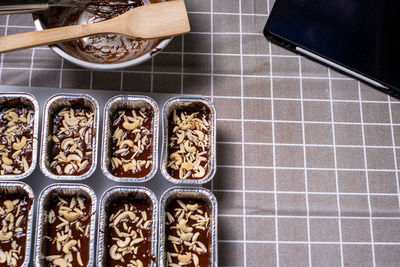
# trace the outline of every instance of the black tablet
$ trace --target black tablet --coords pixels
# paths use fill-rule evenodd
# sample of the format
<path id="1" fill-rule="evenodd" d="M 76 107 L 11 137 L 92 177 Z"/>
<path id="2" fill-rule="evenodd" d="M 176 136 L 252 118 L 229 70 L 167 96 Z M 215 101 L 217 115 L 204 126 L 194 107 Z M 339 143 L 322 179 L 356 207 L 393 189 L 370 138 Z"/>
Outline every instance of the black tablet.
<path id="1" fill-rule="evenodd" d="M 284 46 L 289 49 L 315 59 L 367 82 L 393 95 L 400 96 L 400 1 L 390 0 L 277 0 L 271 12 L 264 30 L 264 35 L 272 41 Z"/>

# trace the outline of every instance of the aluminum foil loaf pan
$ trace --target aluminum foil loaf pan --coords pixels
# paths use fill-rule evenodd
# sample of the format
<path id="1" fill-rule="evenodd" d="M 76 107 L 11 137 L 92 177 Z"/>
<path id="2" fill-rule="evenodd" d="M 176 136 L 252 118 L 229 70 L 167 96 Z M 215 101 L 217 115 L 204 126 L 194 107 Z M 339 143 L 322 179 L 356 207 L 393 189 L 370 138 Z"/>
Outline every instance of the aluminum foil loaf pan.
<path id="1" fill-rule="evenodd" d="M 190 185 L 203 184 L 209 182 L 214 177 L 216 170 L 216 113 L 214 105 L 210 102 L 202 98 L 181 98 L 175 97 L 167 101 L 164 106 L 162 114 L 163 118 L 163 142 L 162 153 L 161 172 L 166 179 L 171 182 L 177 184 Z M 172 177 L 168 170 L 168 166 L 171 154 L 169 150 L 170 145 L 169 134 L 174 131 L 169 125 L 169 119 L 173 114 L 174 110 L 184 110 L 186 109 L 192 111 L 198 110 L 209 114 L 209 119 L 208 124 L 209 129 L 208 152 L 205 156 L 207 157 L 207 169 L 204 176 L 202 178 L 194 179 L 181 179 Z M 183 154 L 179 152 L 183 163 L 187 160 L 183 156 Z M 179 168 L 184 168 L 182 163 Z"/>
<path id="2" fill-rule="evenodd" d="M 158 165 L 158 141 L 159 109 L 157 103 L 149 97 L 145 96 L 124 95 L 120 95 L 112 98 L 106 103 L 104 111 L 103 140 L 103 147 L 101 163 L 101 168 L 104 174 L 110 179 L 119 182 L 145 182 L 151 179 L 156 173 Z M 112 148 L 113 144 L 113 134 L 112 130 L 115 116 L 119 111 L 126 110 L 140 109 L 144 108 L 152 113 L 153 116 L 151 126 L 151 130 L 152 136 L 150 140 L 152 148 L 152 152 L 149 153 L 152 159 L 152 162 L 150 172 L 143 168 L 143 171 L 147 171 L 143 175 L 138 177 L 134 175 L 127 177 L 120 177 L 113 174 L 111 169 L 112 163 L 115 167 L 115 162 L 112 162 L 113 154 Z M 137 144 L 137 140 L 130 140 L 133 145 Z M 140 163 L 137 158 L 134 163 Z M 124 145 L 125 148 L 130 146 Z M 125 165 L 128 165 L 126 161 Z M 135 165 L 136 170 L 136 164 Z"/>
<path id="3" fill-rule="evenodd" d="M 218 215 L 217 210 L 217 201 L 212 192 L 206 189 L 202 188 L 178 187 L 174 187 L 167 190 L 163 195 L 160 201 L 160 227 L 159 231 L 160 235 L 159 242 L 159 246 L 160 250 L 159 255 L 159 267 L 167 267 L 171 266 L 175 267 L 190 264 L 190 266 L 196 266 L 195 260 L 193 254 L 191 259 L 184 259 L 187 254 L 174 255 L 171 257 L 178 257 L 179 261 L 183 261 L 178 264 L 174 263 L 170 263 L 168 258 L 172 256 L 166 252 L 167 246 L 167 239 L 174 241 L 173 237 L 167 237 L 166 225 L 169 216 L 166 210 L 171 202 L 178 199 L 183 200 L 187 199 L 192 201 L 197 199 L 204 202 L 210 212 L 209 216 L 210 220 L 209 228 L 208 232 L 210 239 L 208 246 L 205 243 L 208 255 L 208 266 L 218 266 L 217 237 L 217 219 Z M 176 231 L 181 231 L 181 234 L 189 234 L 184 242 L 186 247 L 187 242 L 191 243 L 191 247 L 202 247 L 193 240 L 196 234 L 190 236 L 191 232 L 179 227 L 186 225 L 181 225 L 181 220 L 185 221 L 185 215 L 178 221 L 174 221 L 174 226 L 180 228 Z M 186 223 L 190 220 L 194 213 L 190 213 L 195 209 L 187 209 L 188 214 L 193 214 L 186 218 Z M 199 266 L 204 267 L 201 263 Z M 179 244 L 179 240 L 176 240 Z"/>
<path id="4" fill-rule="evenodd" d="M 49 266 L 50 262 L 49 260 L 53 260 L 54 265 L 58 265 L 54 261 L 64 250 L 66 246 L 72 251 L 71 253 L 74 259 L 77 259 L 77 252 L 81 253 L 85 258 L 84 251 L 87 250 L 87 264 L 83 266 L 93 266 L 94 264 L 95 233 L 96 209 L 97 199 L 93 190 L 88 186 L 81 184 L 53 184 L 43 189 L 39 197 L 37 219 L 35 253 L 34 262 L 35 266 Z M 51 207 L 56 205 L 54 203 L 72 197 L 76 199 L 80 198 L 86 200 L 90 203 L 90 207 L 83 207 L 82 210 L 88 210 L 91 215 L 86 217 L 88 221 L 86 226 L 82 224 L 77 225 L 76 220 L 81 221 L 80 217 L 74 221 L 70 220 L 66 221 L 67 217 L 65 215 L 61 223 L 65 223 L 72 222 L 69 229 L 77 229 L 80 227 L 85 226 L 81 236 L 85 235 L 89 237 L 89 241 L 80 248 L 76 241 L 77 237 L 75 236 L 65 239 L 61 234 L 56 236 L 53 240 L 49 240 L 50 221 L 55 222 L 54 215 L 52 212 Z M 60 246 L 60 250 L 57 249 L 52 255 L 47 255 L 49 242 L 55 243 L 62 240 L 62 238 L 64 243 Z M 81 207 L 82 205 L 79 200 L 74 203 L 76 207 Z M 68 210 L 68 205 L 65 209 L 65 212 L 75 212 L 77 209 Z M 45 259 L 49 256 L 54 258 L 52 259 Z M 58 259 L 62 261 L 64 257 Z M 59 262 L 60 266 L 64 263 Z M 65 229 L 63 225 L 61 230 Z M 63 232 L 64 235 L 68 233 Z"/>
<path id="5" fill-rule="evenodd" d="M 97 102 L 93 97 L 83 94 L 57 94 L 48 99 L 44 107 L 42 131 L 41 153 L 40 166 L 43 173 L 49 178 L 57 180 L 82 180 L 91 176 L 96 169 L 97 161 L 98 132 L 99 126 L 99 106 Z M 77 140 L 68 143 L 58 140 L 59 135 L 53 135 L 54 120 L 56 115 L 65 107 L 76 108 L 82 108 L 86 109 L 94 114 L 92 121 L 92 126 L 91 128 L 68 139 L 80 138 L 84 141 L 86 145 L 91 147 L 91 164 L 86 165 L 91 167 L 83 173 L 79 173 L 68 175 L 60 175 L 51 169 L 52 164 L 54 164 L 53 151 L 53 147 L 57 141 L 61 142 L 60 147 L 64 147 L 69 154 L 68 157 L 78 157 L 77 161 L 71 161 L 72 168 L 76 170 L 82 167 L 78 166 L 80 159 L 84 165 L 85 160 L 78 158 L 83 154 L 79 155 L 80 150 L 73 147 Z M 72 127 L 64 124 L 63 124 L 66 129 Z M 65 159 L 60 159 L 56 161 L 65 161 Z M 65 172 L 67 167 L 61 169 Z"/>
<path id="6" fill-rule="evenodd" d="M 129 217 L 128 214 L 122 215 L 124 212 L 117 214 L 112 213 L 111 208 L 119 204 L 124 206 L 130 204 L 130 200 L 135 201 L 142 201 L 150 206 L 152 210 L 152 217 L 146 220 L 152 219 L 152 226 L 148 226 L 144 229 L 151 229 L 151 237 L 149 249 L 150 254 L 147 258 L 149 262 L 147 266 L 157 267 L 157 247 L 158 207 L 157 198 L 152 191 L 144 187 L 118 186 L 116 187 L 112 187 L 103 194 L 100 204 L 99 223 L 97 258 L 97 266 L 111 266 L 112 264 L 107 261 L 110 254 L 110 251 L 115 244 L 112 247 L 108 246 L 110 232 L 109 231 L 111 225 L 116 220 L 126 216 L 134 221 L 134 224 L 140 224 L 137 229 L 141 229 L 140 225 L 146 224 L 142 219 L 135 215 L 135 219 Z M 119 239 L 117 244 L 128 242 L 130 245 L 122 244 L 120 248 L 118 244 L 116 247 L 120 249 L 122 254 L 125 248 L 135 250 L 133 249 L 142 243 L 134 244 L 135 242 L 140 236 L 136 234 L 136 239 L 131 235 L 127 236 L 126 230 L 119 235 L 122 237 L 113 237 Z M 129 225 L 124 220 L 123 224 L 125 229 L 129 230 Z M 128 262 L 125 255 L 125 264 L 133 264 L 132 262 Z M 120 200 L 126 200 L 123 202 Z M 119 258 L 118 253 L 116 254 Z"/>
<path id="7" fill-rule="evenodd" d="M 13 260 L 14 266 L 19 266 L 26 267 L 29 263 L 32 240 L 32 226 L 33 222 L 34 200 L 34 194 L 31 188 L 27 184 L 20 182 L 0 182 L 0 203 L 2 203 L 1 211 L 2 217 L 7 213 L 15 215 L 13 219 L 14 221 L 14 229 L 15 233 L 18 229 L 18 227 L 26 223 L 25 242 L 25 247 L 23 250 L 19 251 L 17 246 L 15 250 L 19 252 L 13 252 L 8 255 L 17 255 L 23 258 L 23 262 L 17 262 L 16 258 L 13 257 L 9 260 Z M 7 195 L 15 196 L 16 199 L 19 194 L 27 199 L 26 204 L 28 208 L 28 212 L 26 216 L 21 215 L 21 201 L 17 202 L 19 203 L 8 204 L 12 206 L 12 209 L 7 205 L 6 209 L 2 206 L 6 206 L 2 200 L 7 200 Z M 4 249 L 8 246 L 6 239 L 5 241 L 2 241 L 2 245 L 1 258 L 6 257 L 6 255 L 9 251 Z M 9 241 L 14 243 L 14 234 Z M 12 266 L 12 264 L 8 264 L 7 259 L 4 263 L 6 267 L 6 265 Z M 21 235 L 19 234 L 17 239 L 19 239 Z M 10 231 L 5 234 L 6 237 Z M 12 244 L 9 248 L 12 249 Z M 19 216 L 16 216 L 18 212 Z"/>
<path id="8" fill-rule="evenodd" d="M 39 105 L 37 99 L 33 95 L 26 93 L 13 93 L 11 94 L 5 93 L 0 95 L 0 110 L 3 110 L 5 108 L 12 108 L 18 106 L 25 106 L 28 108 L 33 110 L 33 118 L 27 119 L 27 121 L 32 120 L 32 124 L 33 128 L 32 133 L 32 141 L 28 140 L 26 144 L 23 149 L 31 145 L 32 156 L 31 157 L 31 163 L 27 170 L 20 173 L 8 174 L 0 175 L 0 179 L 9 180 L 19 180 L 25 178 L 31 174 L 35 168 L 37 163 L 37 154 L 39 122 Z M 19 160 L 17 155 L 12 151 L 6 151 L 13 154 L 8 156 L 12 161 Z M 18 141 L 13 140 L 13 145 Z M 4 162 L 2 157 L 1 164 L 5 163 Z M 1 152 L 1 156 L 5 155 Z M 11 127 L 17 127 L 16 126 L 9 126 Z M 0 142 L 4 144 L 2 140 Z"/>

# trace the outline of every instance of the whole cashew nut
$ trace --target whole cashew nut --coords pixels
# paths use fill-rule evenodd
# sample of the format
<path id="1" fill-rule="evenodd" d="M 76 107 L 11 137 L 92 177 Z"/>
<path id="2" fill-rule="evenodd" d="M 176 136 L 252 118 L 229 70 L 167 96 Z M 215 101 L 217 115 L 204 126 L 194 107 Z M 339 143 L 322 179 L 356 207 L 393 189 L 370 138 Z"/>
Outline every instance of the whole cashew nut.
<path id="1" fill-rule="evenodd" d="M 7 165 L 11 165 L 13 164 L 13 160 L 9 159 L 7 155 L 5 154 L 3 154 L 2 159 L 3 163 Z"/>
<path id="2" fill-rule="evenodd" d="M 71 154 L 69 155 L 68 155 L 67 159 L 69 162 L 73 160 L 77 162 L 81 162 L 81 157 L 78 156 L 80 155 L 75 154 Z"/>
<path id="3" fill-rule="evenodd" d="M 18 121 L 19 117 L 17 113 L 12 111 L 8 113 L 7 112 L 7 116 L 13 121 Z"/>
<path id="4" fill-rule="evenodd" d="M 23 135 L 20 141 L 21 142 L 15 143 L 13 144 L 13 148 L 16 150 L 20 150 L 25 146 L 27 142 L 27 138 L 24 136 Z"/>
<path id="5" fill-rule="evenodd" d="M 193 228 L 191 227 L 189 227 L 185 224 L 188 222 L 184 219 L 181 219 L 179 222 L 179 227 L 182 231 L 186 233 L 194 231 L 193 230 Z"/>
<path id="6" fill-rule="evenodd" d="M 67 174 L 69 174 L 73 168 L 73 165 L 71 164 L 70 164 L 66 165 L 66 167 L 64 168 L 64 172 Z"/>
<path id="7" fill-rule="evenodd" d="M 70 144 L 71 145 L 72 145 L 76 142 L 71 138 L 66 138 L 68 139 L 64 139 L 61 144 L 61 148 L 64 150 L 66 150 Z"/>
<path id="8" fill-rule="evenodd" d="M 182 162 L 181 168 L 188 170 L 188 171 L 193 169 L 193 165 L 189 162 L 184 162 L 183 164 Z"/>
<path id="9" fill-rule="evenodd" d="M 194 174 L 193 176 L 197 178 L 200 178 L 204 176 L 205 174 L 205 169 L 201 166 L 199 166 L 198 169 L 199 171 Z"/>
<path id="10" fill-rule="evenodd" d="M 64 114 L 64 119 L 66 123 L 70 126 L 74 126 L 78 125 L 79 121 L 80 120 L 74 117 L 69 117 L 67 113 Z"/>
<path id="11" fill-rule="evenodd" d="M 183 160 L 181 156 L 176 152 L 174 153 L 172 153 L 169 157 L 174 160 L 177 166 L 180 166 L 182 164 Z"/>
<path id="12" fill-rule="evenodd" d="M 204 133 L 202 131 L 198 130 L 194 130 L 194 131 L 198 136 L 200 141 L 204 140 Z"/>
<path id="13" fill-rule="evenodd" d="M 13 234 L 12 232 L 6 232 L 0 231 L 0 241 L 6 241 L 12 238 Z"/>
<path id="14" fill-rule="evenodd" d="M 188 140 L 186 140 L 184 144 L 184 147 L 187 152 L 191 153 L 196 151 L 196 147 L 193 146 L 192 148 L 190 145 L 190 141 Z"/>
<path id="15" fill-rule="evenodd" d="M 125 140 L 123 141 L 119 144 L 119 148 L 123 148 L 126 144 L 128 147 L 133 147 L 134 145 L 133 141 L 131 140 Z"/>
<path id="16" fill-rule="evenodd" d="M 190 239 L 193 235 L 193 233 L 183 233 L 180 237 L 181 240 L 186 241 L 190 240 Z"/>
<path id="17" fill-rule="evenodd" d="M 76 212 L 67 212 L 63 214 L 64 218 L 68 221 L 70 221 L 68 222 L 74 221 L 79 218 L 80 215 Z"/>
<path id="18" fill-rule="evenodd" d="M 13 211 L 14 209 L 14 203 L 12 201 L 8 200 L 5 200 L 7 201 L 3 201 L 5 202 L 3 203 L 6 208 L 6 212 L 9 213 Z"/>
<path id="19" fill-rule="evenodd" d="M 119 222 L 127 217 L 129 217 L 132 221 L 136 219 L 136 215 L 131 211 L 127 211 L 123 212 L 115 218 L 114 222 L 113 223 L 115 227 Z"/>
<path id="20" fill-rule="evenodd" d="M 130 237 L 126 237 L 124 241 L 120 240 L 117 241 L 117 243 L 118 247 L 123 248 L 129 245 L 130 241 L 131 241 Z"/>
<path id="21" fill-rule="evenodd" d="M 114 245 L 110 248 L 109 252 L 112 259 L 116 260 L 120 260 L 122 258 L 122 254 L 118 253 L 117 254 L 118 246 L 116 245 Z"/>
<path id="22" fill-rule="evenodd" d="M 186 254 L 184 255 L 178 255 L 178 258 L 179 262 L 184 263 L 186 263 L 190 261 L 192 257 L 192 256 L 191 252 L 186 252 Z"/>
<path id="23" fill-rule="evenodd" d="M 66 255 L 69 252 L 70 248 L 76 245 L 77 243 L 77 241 L 75 240 L 71 240 L 69 241 L 63 246 L 62 250 Z"/>
<path id="24" fill-rule="evenodd" d="M 54 266 L 55 265 L 61 267 L 67 267 L 67 263 L 65 259 L 61 258 L 59 258 L 53 261 Z"/>
<path id="25" fill-rule="evenodd" d="M 136 129 L 139 125 L 140 124 L 140 120 L 136 120 L 136 121 L 132 123 L 126 122 L 124 122 L 122 126 L 126 129 L 128 130 L 132 130 Z"/>

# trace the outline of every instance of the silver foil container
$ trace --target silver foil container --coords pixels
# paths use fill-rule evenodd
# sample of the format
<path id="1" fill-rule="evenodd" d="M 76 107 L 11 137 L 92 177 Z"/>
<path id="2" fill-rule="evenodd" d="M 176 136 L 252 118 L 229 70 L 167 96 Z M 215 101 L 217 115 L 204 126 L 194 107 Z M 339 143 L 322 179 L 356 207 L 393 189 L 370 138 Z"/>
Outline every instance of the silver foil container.
<path id="1" fill-rule="evenodd" d="M 37 99 L 32 95 L 28 93 L 14 93 L 10 94 L 6 93 L 2 93 L 0 96 L 0 107 L 5 107 L 8 105 L 12 106 L 11 101 L 20 100 L 22 104 L 33 109 L 34 110 L 33 133 L 32 156 L 32 162 L 29 168 L 26 172 L 20 174 L 10 175 L 0 175 L 0 179 L 9 180 L 19 180 L 25 178 L 31 174 L 34 170 L 36 166 L 37 162 L 37 153 L 38 155 L 37 149 L 38 143 L 39 121 L 39 105 Z"/>
<path id="2" fill-rule="evenodd" d="M 112 180 L 119 182 L 145 182 L 151 179 L 156 173 L 158 166 L 158 141 L 159 109 L 157 103 L 151 98 L 146 96 L 124 95 L 119 95 L 112 98 L 106 103 L 104 111 L 103 138 L 103 146 L 101 162 L 101 168 L 105 176 Z M 153 137 L 153 158 L 152 171 L 144 177 L 135 178 L 125 177 L 118 177 L 112 174 L 110 170 L 112 151 L 112 118 L 115 113 L 121 109 L 128 109 L 141 108 L 144 107 L 153 110 L 153 123 L 152 127 Z"/>
<path id="3" fill-rule="evenodd" d="M 218 258 L 217 227 L 218 223 L 217 220 L 218 216 L 217 209 L 217 201 L 215 197 L 212 192 L 204 188 L 180 187 L 174 187 L 167 190 L 162 196 L 160 202 L 160 216 L 159 220 L 160 224 L 159 233 L 160 231 L 159 250 L 160 248 L 158 263 L 159 261 L 159 267 L 168 267 L 165 250 L 166 248 L 166 231 L 165 227 L 166 211 L 168 205 L 171 201 L 175 199 L 196 198 L 203 200 L 208 204 L 209 209 L 211 212 L 210 219 L 211 217 L 211 222 L 210 226 L 211 230 L 211 242 L 208 249 L 209 253 L 209 258 L 210 266 L 218 267 Z"/>
<path id="4" fill-rule="evenodd" d="M 212 179 L 215 174 L 216 170 L 216 113 L 215 108 L 213 104 L 207 100 L 202 98 L 185 98 L 175 97 L 170 99 L 164 104 L 162 116 L 163 116 L 163 140 L 162 155 L 161 172 L 166 179 L 171 182 L 177 184 L 189 185 L 204 184 L 208 182 Z M 210 127 L 211 125 L 210 134 L 209 161 L 210 168 L 208 172 L 204 178 L 200 179 L 176 179 L 169 174 L 167 169 L 168 159 L 168 138 L 169 140 L 168 131 L 168 118 L 175 108 L 180 107 L 186 107 L 194 103 L 200 103 L 209 108 L 210 112 Z"/>
<path id="5" fill-rule="evenodd" d="M 21 267 L 25 267 L 28 266 L 30 260 L 30 256 L 32 240 L 32 232 L 33 232 L 32 228 L 33 222 L 34 200 L 34 194 L 30 186 L 22 182 L 0 182 L 0 195 L 4 195 L 16 193 L 21 193 L 27 195 L 31 200 L 31 204 L 30 209 L 28 213 L 28 221 L 26 229 L 26 237 L 25 252 L 24 261 Z"/>
<path id="6" fill-rule="evenodd" d="M 41 150 L 40 167 L 43 173 L 49 178 L 57 180 L 66 180 L 73 181 L 86 179 L 92 175 L 96 168 L 97 164 L 97 150 L 98 142 L 99 120 L 99 106 L 97 101 L 89 95 L 81 94 L 58 94 L 49 98 L 45 104 L 44 109 L 43 116 L 42 131 Z M 85 173 L 81 175 L 59 175 L 55 174 L 51 171 L 49 166 L 52 160 L 50 151 L 51 147 L 49 146 L 52 136 L 52 124 L 53 126 L 52 116 L 59 108 L 71 106 L 76 100 L 83 100 L 83 106 L 90 109 L 94 114 L 95 112 L 93 129 L 95 130 L 95 134 L 93 138 L 92 164 L 89 170 Z"/>
<path id="7" fill-rule="evenodd" d="M 151 252 L 157 260 L 157 244 L 158 238 L 157 234 L 158 220 L 158 205 L 156 195 L 150 190 L 144 187 L 136 186 L 117 186 L 109 189 L 110 190 L 105 191 L 101 199 L 100 205 L 99 222 L 98 240 L 97 255 L 97 266 L 106 266 L 107 254 L 106 247 L 106 238 L 109 214 L 107 210 L 110 204 L 116 199 L 122 196 L 126 196 L 128 194 L 135 194 L 138 199 L 148 198 L 151 202 L 153 207 L 153 213 L 152 218 L 153 222 L 152 231 L 152 239 Z M 152 261 L 151 267 L 156 267 L 157 263 Z"/>
<path id="8" fill-rule="evenodd" d="M 89 187 L 83 184 L 72 184 L 74 183 L 67 184 L 57 183 L 45 187 L 40 194 L 38 202 L 37 223 L 36 234 L 35 253 L 34 262 L 35 266 L 48 266 L 48 263 L 45 258 L 46 254 L 44 243 L 44 237 L 46 234 L 46 230 L 48 226 L 48 221 L 47 219 L 52 197 L 60 194 L 63 195 L 76 195 L 83 196 L 91 200 L 90 234 L 89 253 L 87 267 L 94 266 L 95 231 L 96 221 L 96 211 L 97 199 L 94 191 Z"/>

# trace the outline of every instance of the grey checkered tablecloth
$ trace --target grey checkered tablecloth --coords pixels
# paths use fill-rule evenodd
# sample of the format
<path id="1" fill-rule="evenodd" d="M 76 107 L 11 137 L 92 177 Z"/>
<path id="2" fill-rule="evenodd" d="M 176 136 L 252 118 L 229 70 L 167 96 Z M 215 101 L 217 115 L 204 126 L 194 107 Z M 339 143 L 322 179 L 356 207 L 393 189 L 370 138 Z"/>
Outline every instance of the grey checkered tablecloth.
<path id="1" fill-rule="evenodd" d="M 218 168 L 213 183 L 209 185 L 219 201 L 219 266 L 400 266 L 400 198 L 399 176 L 400 154 L 400 102 L 357 81 L 269 43 L 261 33 L 274 1 L 262 0 L 186 0 L 192 29 L 192 33 L 174 39 L 166 50 L 142 65 L 118 71 L 97 72 L 80 68 L 62 59 L 45 47 L 9 53 L 1 56 L 0 69 L 0 85 L 64 88 L 69 89 L 108 90 L 138 92 L 200 94 L 212 100 L 217 108 Z M 0 16 L 0 35 L 34 30 L 30 15 Z"/>

